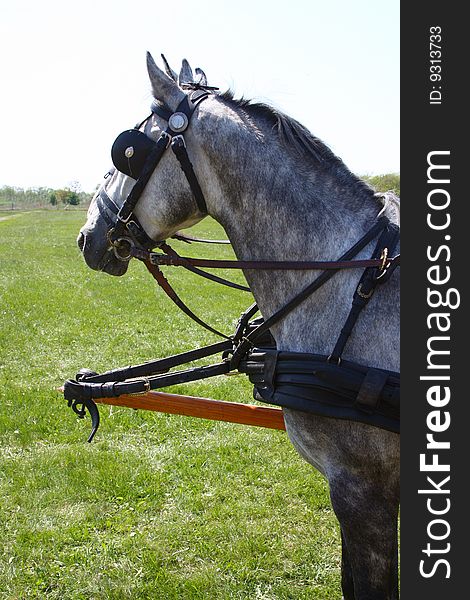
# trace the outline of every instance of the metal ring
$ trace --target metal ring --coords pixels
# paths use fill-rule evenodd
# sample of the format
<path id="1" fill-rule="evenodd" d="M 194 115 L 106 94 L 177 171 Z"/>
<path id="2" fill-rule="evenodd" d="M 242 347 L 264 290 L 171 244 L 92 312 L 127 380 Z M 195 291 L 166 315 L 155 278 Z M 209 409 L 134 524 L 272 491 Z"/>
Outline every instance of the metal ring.
<path id="1" fill-rule="evenodd" d="M 114 233 L 115 229 L 114 227 L 110 229 L 107 234 L 107 237 L 109 248 L 112 248 L 114 244 L 114 242 L 112 238 L 112 234 Z"/>
<path id="2" fill-rule="evenodd" d="M 134 242 L 128 237 L 121 237 L 111 242 L 112 246 L 115 257 L 119 260 L 123 262 L 128 262 L 132 258 L 133 254 L 133 250 L 135 246 Z"/>
<path id="3" fill-rule="evenodd" d="M 336 363 L 334 363 L 338 366 L 340 365 L 342 361 L 341 357 L 337 357 L 333 357 L 333 354 L 331 354 L 327 357 L 326 362 L 332 364 L 333 364 L 332 361 L 333 358 L 335 358 Z"/>

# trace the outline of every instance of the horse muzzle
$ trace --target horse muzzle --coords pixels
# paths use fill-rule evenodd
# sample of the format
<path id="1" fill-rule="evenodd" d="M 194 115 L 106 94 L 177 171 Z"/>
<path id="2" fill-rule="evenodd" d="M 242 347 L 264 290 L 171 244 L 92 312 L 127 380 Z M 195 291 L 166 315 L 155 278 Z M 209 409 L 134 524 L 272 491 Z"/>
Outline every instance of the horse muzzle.
<path id="1" fill-rule="evenodd" d="M 114 251 L 114 246 L 110 248 L 109 244 L 97 243 L 93 234 L 82 229 L 77 238 L 77 244 L 82 254 L 87 265 L 92 269 L 98 271 L 102 271 L 114 276 L 121 276 L 126 273 L 128 266 L 128 262 L 117 258 Z M 97 236 L 96 239 L 104 239 L 100 236 Z"/>

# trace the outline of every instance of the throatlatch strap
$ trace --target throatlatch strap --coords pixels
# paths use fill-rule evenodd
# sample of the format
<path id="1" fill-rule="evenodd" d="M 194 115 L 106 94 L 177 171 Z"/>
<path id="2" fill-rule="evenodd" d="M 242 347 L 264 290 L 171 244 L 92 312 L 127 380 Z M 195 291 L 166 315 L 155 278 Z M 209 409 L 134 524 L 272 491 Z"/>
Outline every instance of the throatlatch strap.
<path id="1" fill-rule="evenodd" d="M 213 244 L 231 245 L 231 241 L 227 239 L 221 240 L 208 239 L 202 238 L 198 238 L 184 234 L 180 231 L 177 231 L 171 238 L 190 244 L 194 242 L 200 243 Z"/>

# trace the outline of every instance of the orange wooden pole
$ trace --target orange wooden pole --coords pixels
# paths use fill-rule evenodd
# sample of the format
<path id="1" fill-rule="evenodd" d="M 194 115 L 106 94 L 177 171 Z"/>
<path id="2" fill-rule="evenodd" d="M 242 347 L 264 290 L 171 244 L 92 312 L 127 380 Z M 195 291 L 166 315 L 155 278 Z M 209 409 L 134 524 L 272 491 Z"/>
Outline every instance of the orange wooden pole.
<path id="1" fill-rule="evenodd" d="M 224 401 L 160 392 L 151 391 L 146 393 L 131 395 L 122 395 L 118 397 L 95 399 L 96 403 L 113 405 L 187 416 L 263 427 L 281 430 L 285 430 L 285 426 L 282 409 L 262 406 Z"/>

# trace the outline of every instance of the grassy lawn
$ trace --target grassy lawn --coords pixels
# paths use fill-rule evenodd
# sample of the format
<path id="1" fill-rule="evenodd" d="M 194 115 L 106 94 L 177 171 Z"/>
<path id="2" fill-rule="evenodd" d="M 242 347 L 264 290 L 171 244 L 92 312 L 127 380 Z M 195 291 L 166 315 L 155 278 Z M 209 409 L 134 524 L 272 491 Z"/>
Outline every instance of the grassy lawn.
<path id="1" fill-rule="evenodd" d="M 90 423 L 78 420 L 55 389 L 84 366 L 100 371 L 188 350 L 218 340 L 179 312 L 160 291 L 142 265 L 135 262 L 122 279 L 88 270 L 74 242 L 86 214 L 79 211 L 35 211 L 21 214 L 0 212 L 0 526 L 3 532 L 0 553 L 0 598 L 14 599 L 228 599 L 340 599 L 340 547 L 338 527 L 329 502 L 327 485 L 321 476 L 298 457 L 284 432 L 113 407 L 101 407 L 102 424 L 92 445 L 85 443 Z M 166 274 L 188 305 L 217 328 L 230 333 L 238 316 L 251 300 L 249 294 L 220 287 L 177 268 Z M 169 391 L 229 400 L 251 402 L 252 387 L 244 377 L 221 377 L 173 388 Z M 209 257 L 231 255 L 227 247 L 175 244 L 177 250 Z M 193 232 L 210 237 L 224 236 L 214 222 L 206 219 Z"/>

